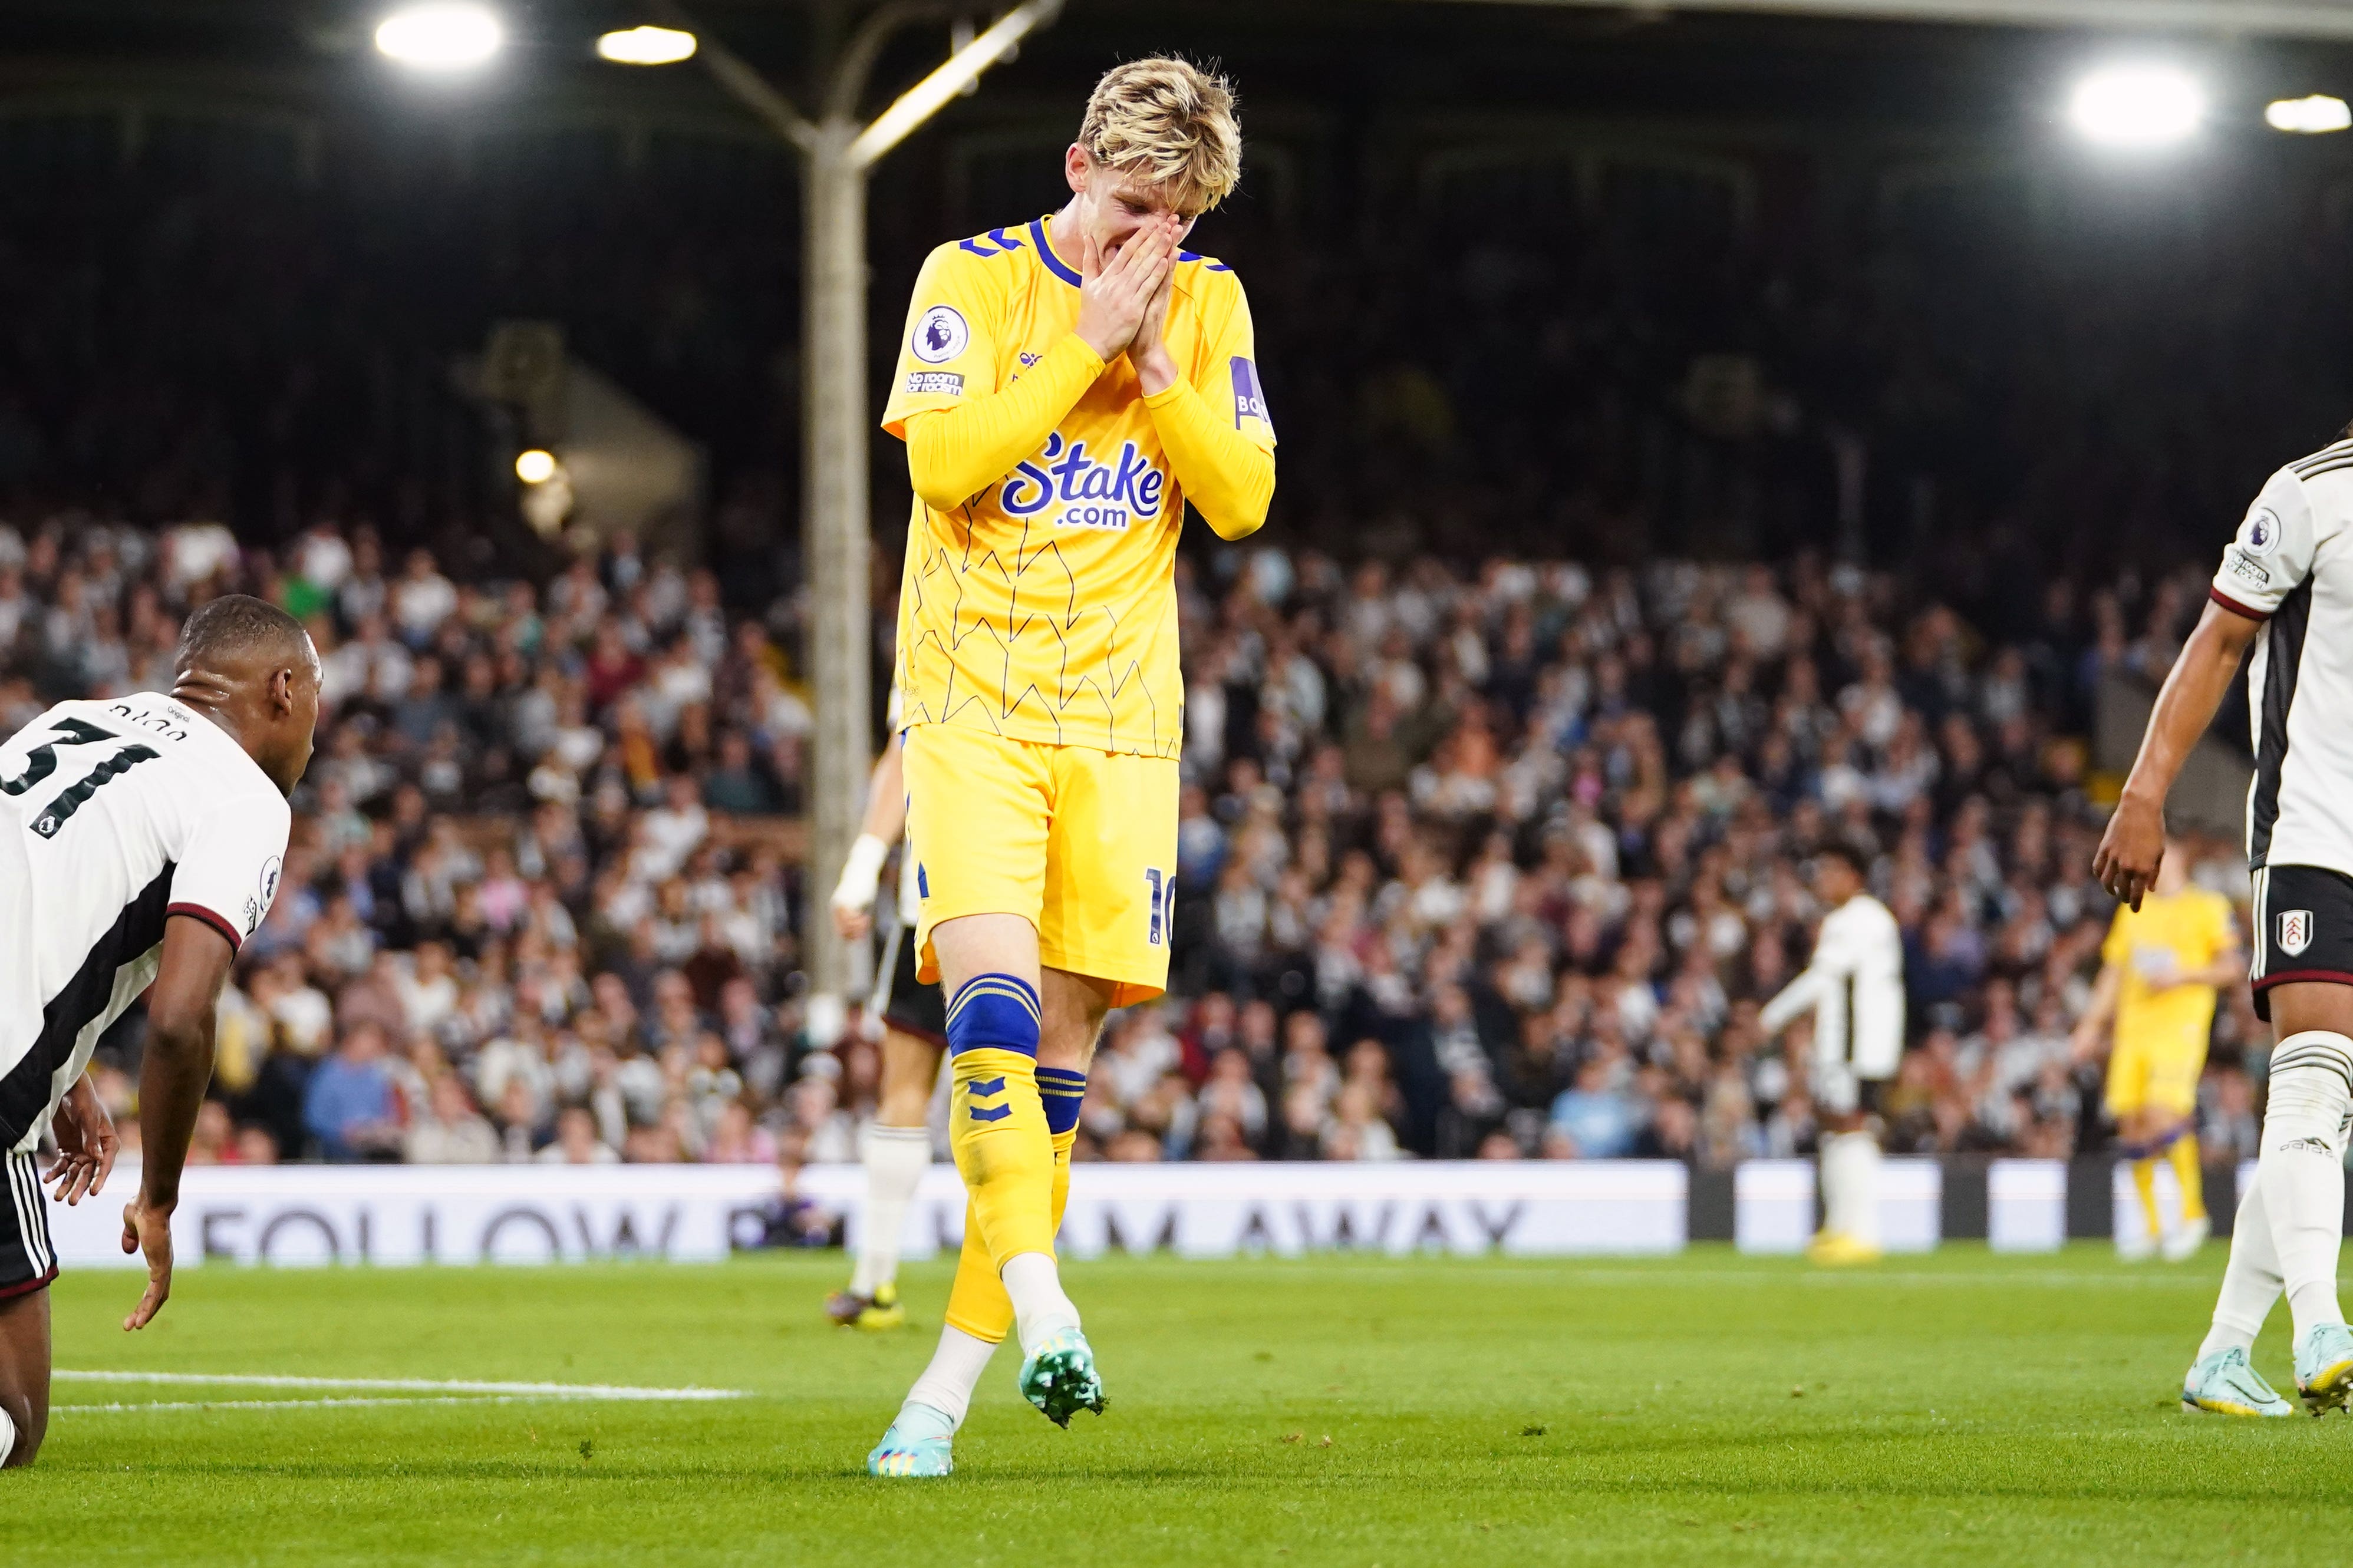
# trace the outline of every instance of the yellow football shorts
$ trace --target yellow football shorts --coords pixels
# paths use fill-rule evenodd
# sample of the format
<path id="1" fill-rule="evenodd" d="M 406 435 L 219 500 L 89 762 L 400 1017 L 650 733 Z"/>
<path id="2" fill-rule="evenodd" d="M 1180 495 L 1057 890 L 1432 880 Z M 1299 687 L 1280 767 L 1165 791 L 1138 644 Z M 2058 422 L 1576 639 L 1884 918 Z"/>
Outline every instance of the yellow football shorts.
<path id="1" fill-rule="evenodd" d="M 1166 990 L 1175 891 L 1178 768 L 1176 761 L 1022 741 L 953 725 L 925 723 L 906 731 L 903 749 L 909 837 L 918 858 L 921 914 L 916 935 L 920 980 L 934 984 L 939 976 L 931 932 L 944 921 L 982 913 L 1020 914 L 1037 928 L 1041 964 L 1113 984 L 1115 1007 L 1150 1000 Z"/>
<path id="2" fill-rule="evenodd" d="M 2210 1032 L 2205 1028 L 2117 1028 L 2106 1077 L 2105 1101 L 2108 1111 L 2118 1116 L 2153 1110 L 2186 1117 L 2196 1110 L 2197 1090 L 2207 1054 Z"/>

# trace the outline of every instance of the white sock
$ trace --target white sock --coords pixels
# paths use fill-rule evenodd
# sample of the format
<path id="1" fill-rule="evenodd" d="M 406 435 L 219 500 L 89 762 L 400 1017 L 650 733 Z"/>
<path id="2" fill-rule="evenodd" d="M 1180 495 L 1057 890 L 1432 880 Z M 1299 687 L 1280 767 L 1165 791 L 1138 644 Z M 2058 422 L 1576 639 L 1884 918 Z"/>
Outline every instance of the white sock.
<path id="1" fill-rule="evenodd" d="M 947 1415 L 953 1427 L 960 1427 L 965 1418 L 971 1397 L 997 1345 L 951 1326 L 944 1328 L 934 1356 L 909 1392 L 905 1405 L 923 1405 Z"/>
<path id="2" fill-rule="evenodd" d="M 1849 1205 L 1847 1194 L 1847 1165 L 1841 1155 L 1841 1140 L 1839 1134 L 1827 1134 L 1820 1140 L 1818 1153 L 1818 1182 L 1821 1202 L 1821 1227 L 1826 1233 L 1843 1234 Z"/>
<path id="3" fill-rule="evenodd" d="M 12 1418 L 5 1408 L 0 1408 L 0 1465 L 5 1465 L 12 1454 L 16 1442 L 17 1429 Z"/>
<path id="4" fill-rule="evenodd" d="M 2198 1351 L 2199 1359 L 2234 1347 L 2250 1352 L 2270 1310 L 2281 1293 L 2283 1283 L 2263 1198 L 2261 1180 L 2252 1183 L 2241 1199 L 2234 1220 L 2229 1258 L 2209 1332 Z"/>
<path id="5" fill-rule="evenodd" d="M 1039 1344 L 1057 1331 L 1080 1327 L 1079 1312 L 1060 1287 L 1055 1258 L 1046 1253 L 1021 1253 L 1006 1261 L 1001 1278 L 1015 1309 L 1018 1336 L 1025 1356 L 1034 1353 Z"/>
<path id="6" fill-rule="evenodd" d="M 2345 1181 L 2343 1163 L 2347 1119 L 2353 1109 L 2353 1039 L 2330 1032 L 2306 1031 L 2280 1041 L 2272 1058 L 2269 1096 L 2257 1176 L 2298 1341 L 2314 1324 L 2345 1321 L 2335 1288 L 2342 1236 Z"/>
<path id="7" fill-rule="evenodd" d="M 850 1288 L 851 1293 L 866 1297 L 894 1279 L 902 1243 L 907 1213 L 933 1155 L 927 1129 L 890 1127 L 877 1124 L 870 1128 L 862 1155 L 868 1193 L 860 1221 L 860 1244 Z"/>
<path id="8" fill-rule="evenodd" d="M 1821 1141 L 1820 1162 L 1825 1228 L 1871 1245 L 1878 1244 L 1877 1190 L 1878 1146 L 1868 1132 L 1831 1134 Z"/>
<path id="9" fill-rule="evenodd" d="M 1852 1214 L 1848 1231 L 1855 1239 L 1873 1247 L 1880 1245 L 1882 1235 L 1879 1208 L 1879 1182 L 1882 1154 L 1874 1136 L 1867 1131 L 1848 1134 L 1843 1141 L 1852 1148 L 1852 1171 L 1850 1176 Z"/>

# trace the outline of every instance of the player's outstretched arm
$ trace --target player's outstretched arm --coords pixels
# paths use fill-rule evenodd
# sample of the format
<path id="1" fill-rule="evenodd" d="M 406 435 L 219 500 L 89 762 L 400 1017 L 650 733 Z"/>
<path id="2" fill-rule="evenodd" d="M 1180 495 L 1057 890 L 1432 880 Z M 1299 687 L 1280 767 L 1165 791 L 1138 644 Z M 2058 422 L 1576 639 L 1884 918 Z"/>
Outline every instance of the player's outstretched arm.
<path id="1" fill-rule="evenodd" d="M 2137 757 L 2094 859 L 2094 875 L 2109 894 L 2137 910 L 2147 889 L 2153 885 L 2164 849 L 2164 803 L 2189 752 L 2212 721 L 2244 654 L 2264 623 L 2210 601 L 2159 690 Z"/>
<path id="2" fill-rule="evenodd" d="M 1792 980 L 1760 1009 L 1757 1022 L 1767 1037 L 1778 1036 L 1793 1021 L 1814 1007 L 1830 978 L 1819 968 L 1819 960 Z"/>
<path id="3" fill-rule="evenodd" d="M 861 937 L 871 925 L 871 910 L 878 893 L 880 872 L 892 845 L 897 843 L 904 829 L 906 809 L 902 735 L 892 731 L 871 775 L 865 818 L 859 839 L 854 844 L 829 901 L 836 927 L 846 941 Z"/>
<path id="4" fill-rule="evenodd" d="M 126 1330 L 141 1329 L 153 1320 L 169 1297 L 174 1263 L 169 1223 L 178 1202 L 180 1181 L 195 1124 L 214 1066 L 216 1005 L 236 952 L 227 937 L 208 921 L 182 914 L 166 919 L 158 974 L 150 994 L 147 1033 L 140 1082 L 141 1190 L 124 1212 L 123 1252 L 143 1251 L 149 1269 L 148 1289 L 124 1324 Z"/>
<path id="5" fill-rule="evenodd" d="M 2088 1006 L 2071 1035 L 2071 1049 L 2075 1061 L 2088 1061 L 2103 1053 L 2121 986 L 2122 967 L 2112 960 L 2102 964 Z"/>
<path id="6" fill-rule="evenodd" d="M 1859 966 L 1840 922 L 1825 918 L 1817 937 L 1816 947 L 1808 965 L 1760 1009 L 1759 1025 L 1768 1036 L 1778 1035 L 1793 1021 L 1814 1008 L 1823 994 L 1846 979 Z"/>
<path id="7" fill-rule="evenodd" d="M 2234 942 L 2207 965 L 2184 975 L 2183 984 L 2204 985 L 2223 988 L 2234 985 L 2246 979 L 2248 974 L 2248 958 L 2244 948 Z"/>

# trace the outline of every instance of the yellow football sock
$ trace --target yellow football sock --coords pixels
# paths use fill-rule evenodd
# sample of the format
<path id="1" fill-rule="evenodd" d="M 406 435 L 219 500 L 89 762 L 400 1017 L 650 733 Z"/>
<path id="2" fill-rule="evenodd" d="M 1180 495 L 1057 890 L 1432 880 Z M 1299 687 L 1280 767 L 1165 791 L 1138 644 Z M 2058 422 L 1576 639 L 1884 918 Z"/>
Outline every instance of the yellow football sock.
<path id="1" fill-rule="evenodd" d="M 2202 1171 L 2198 1141 L 2194 1132 L 2185 1131 L 2173 1142 L 2168 1153 L 2181 1193 L 2181 1212 L 2184 1221 L 2194 1221 L 2206 1217 L 2207 1212 L 2202 1194 Z"/>
<path id="2" fill-rule="evenodd" d="M 2164 1232 L 2158 1204 L 2155 1184 L 2156 1159 L 2140 1159 L 2131 1162 L 2132 1179 L 2145 1217 L 2148 1235 L 2154 1238 Z"/>
<path id="3" fill-rule="evenodd" d="M 955 1161 L 980 1221 L 979 1230 L 997 1268 L 1022 1252 L 1050 1252 L 1052 1235 L 1050 1217 L 1053 1154 L 1031 1058 L 1011 1051 L 974 1048 L 955 1058 L 950 1116 L 951 1140 Z"/>
<path id="4" fill-rule="evenodd" d="M 980 1230 L 976 1209 L 968 1203 L 964 1241 L 945 1314 L 947 1324 L 992 1344 L 1003 1342 L 1015 1321 L 1014 1309 Z M 1076 1130 L 1053 1134 L 1054 1167 L 1051 1188 L 1051 1218 L 1057 1233 L 1066 1209 L 1070 1185 L 1070 1163 Z"/>
<path id="5" fill-rule="evenodd" d="M 951 1143 L 955 1163 L 967 1191 L 980 1237 L 998 1271 L 1012 1256 L 1051 1251 L 1050 1190 L 1053 1168 L 1052 1142 L 1036 1072 L 1041 1016 L 1035 985 L 1016 975 L 994 973 L 978 975 L 959 986 L 947 1011 L 946 1028 L 952 1062 Z"/>

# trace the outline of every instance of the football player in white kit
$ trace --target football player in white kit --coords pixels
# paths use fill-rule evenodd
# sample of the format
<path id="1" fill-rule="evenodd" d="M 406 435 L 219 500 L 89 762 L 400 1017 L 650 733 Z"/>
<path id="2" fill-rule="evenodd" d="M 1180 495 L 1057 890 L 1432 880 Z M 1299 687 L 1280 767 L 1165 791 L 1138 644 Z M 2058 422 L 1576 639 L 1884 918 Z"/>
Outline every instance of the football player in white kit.
<path id="1" fill-rule="evenodd" d="M 123 1211 L 122 1250 L 144 1252 L 149 1282 L 125 1329 L 143 1328 L 168 1299 L 174 1263 L 170 1226 L 192 1131 L 212 1071 L 216 1004 L 238 947 L 260 923 L 275 894 L 291 823 L 287 798 L 311 758 L 322 675 L 317 653 L 298 621 L 261 600 L 235 595 L 208 602 L 186 621 L 171 693 L 59 703 L 0 746 L 0 1137 L 10 1203 L 0 1206 L 0 1465 L 30 1464 L 47 1429 L 51 1350 L 47 1286 L 58 1272 L 33 1153 L 51 1128 L 60 1152 L 47 1175 L 68 1204 L 99 1191 L 115 1158 L 116 1136 L 83 1073 L 99 1037 L 144 992 L 149 1008 L 140 1091 L 141 1190 Z"/>
<path id="2" fill-rule="evenodd" d="M 1815 893 L 1826 910 L 1809 966 L 1763 1008 L 1759 1021 L 1768 1034 L 1777 1034 L 1800 1015 L 1811 1011 L 1813 1025 L 1810 1084 L 1820 1127 L 1819 1161 L 1824 1224 L 1809 1250 L 1818 1263 L 1839 1265 L 1873 1261 L 1881 1255 L 1878 1195 L 1881 1152 L 1873 1125 L 1878 1092 L 1898 1068 L 1905 1027 L 1901 929 L 1887 908 L 1868 891 L 1867 865 L 1860 851 L 1841 842 L 1826 847 L 1816 858 Z"/>
<path id="3" fill-rule="evenodd" d="M 907 1321 L 895 1282 L 905 1221 L 933 1153 L 928 1114 L 947 1043 L 944 1000 L 939 987 L 918 982 L 913 940 L 920 900 L 916 856 L 903 841 L 907 816 L 898 690 L 894 685 L 889 704 L 890 736 L 871 776 L 865 822 L 829 900 L 832 915 L 845 939 L 861 938 L 871 926 L 883 866 L 893 846 L 900 846 L 901 862 L 892 927 L 886 939 L 869 1021 L 881 1023 L 881 1071 L 877 1110 L 860 1150 L 867 1184 L 858 1254 L 849 1285 L 828 1298 L 826 1310 L 836 1323 L 871 1331 L 901 1328 Z"/>
<path id="4" fill-rule="evenodd" d="M 2353 1391 L 2353 1344 L 2335 1288 L 2345 1203 L 2344 1153 L 2353 1116 L 2353 439 L 2342 439 L 2271 476 L 2225 551 L 2202 616 L 2160 689 L 2139 752 L 2094 860 L 2094 873 L 2112 895 L 2137 909 L 2165 857 L 2164 803 L 2187 757 L 2210 723 L 2249 648 L 2249 699 L 2257 760 L 2247 805 L 2246 852 L 2253 877 L 2252 981 L 2257 1011 L 2275 1031 L 2257 1173 L 2238 1205 L 2228 1265 L 2210 1330 L 2184 1381 L 2185 1407 L 2243 1416 L 2288 1415 L 2291 1407 L 2250 1364 L 2253 1340 L 2283 1291 L 2294 1320 L 2293 1367 L 2298 1393 L 2316 1415 L 2345 1407 Z"/>

